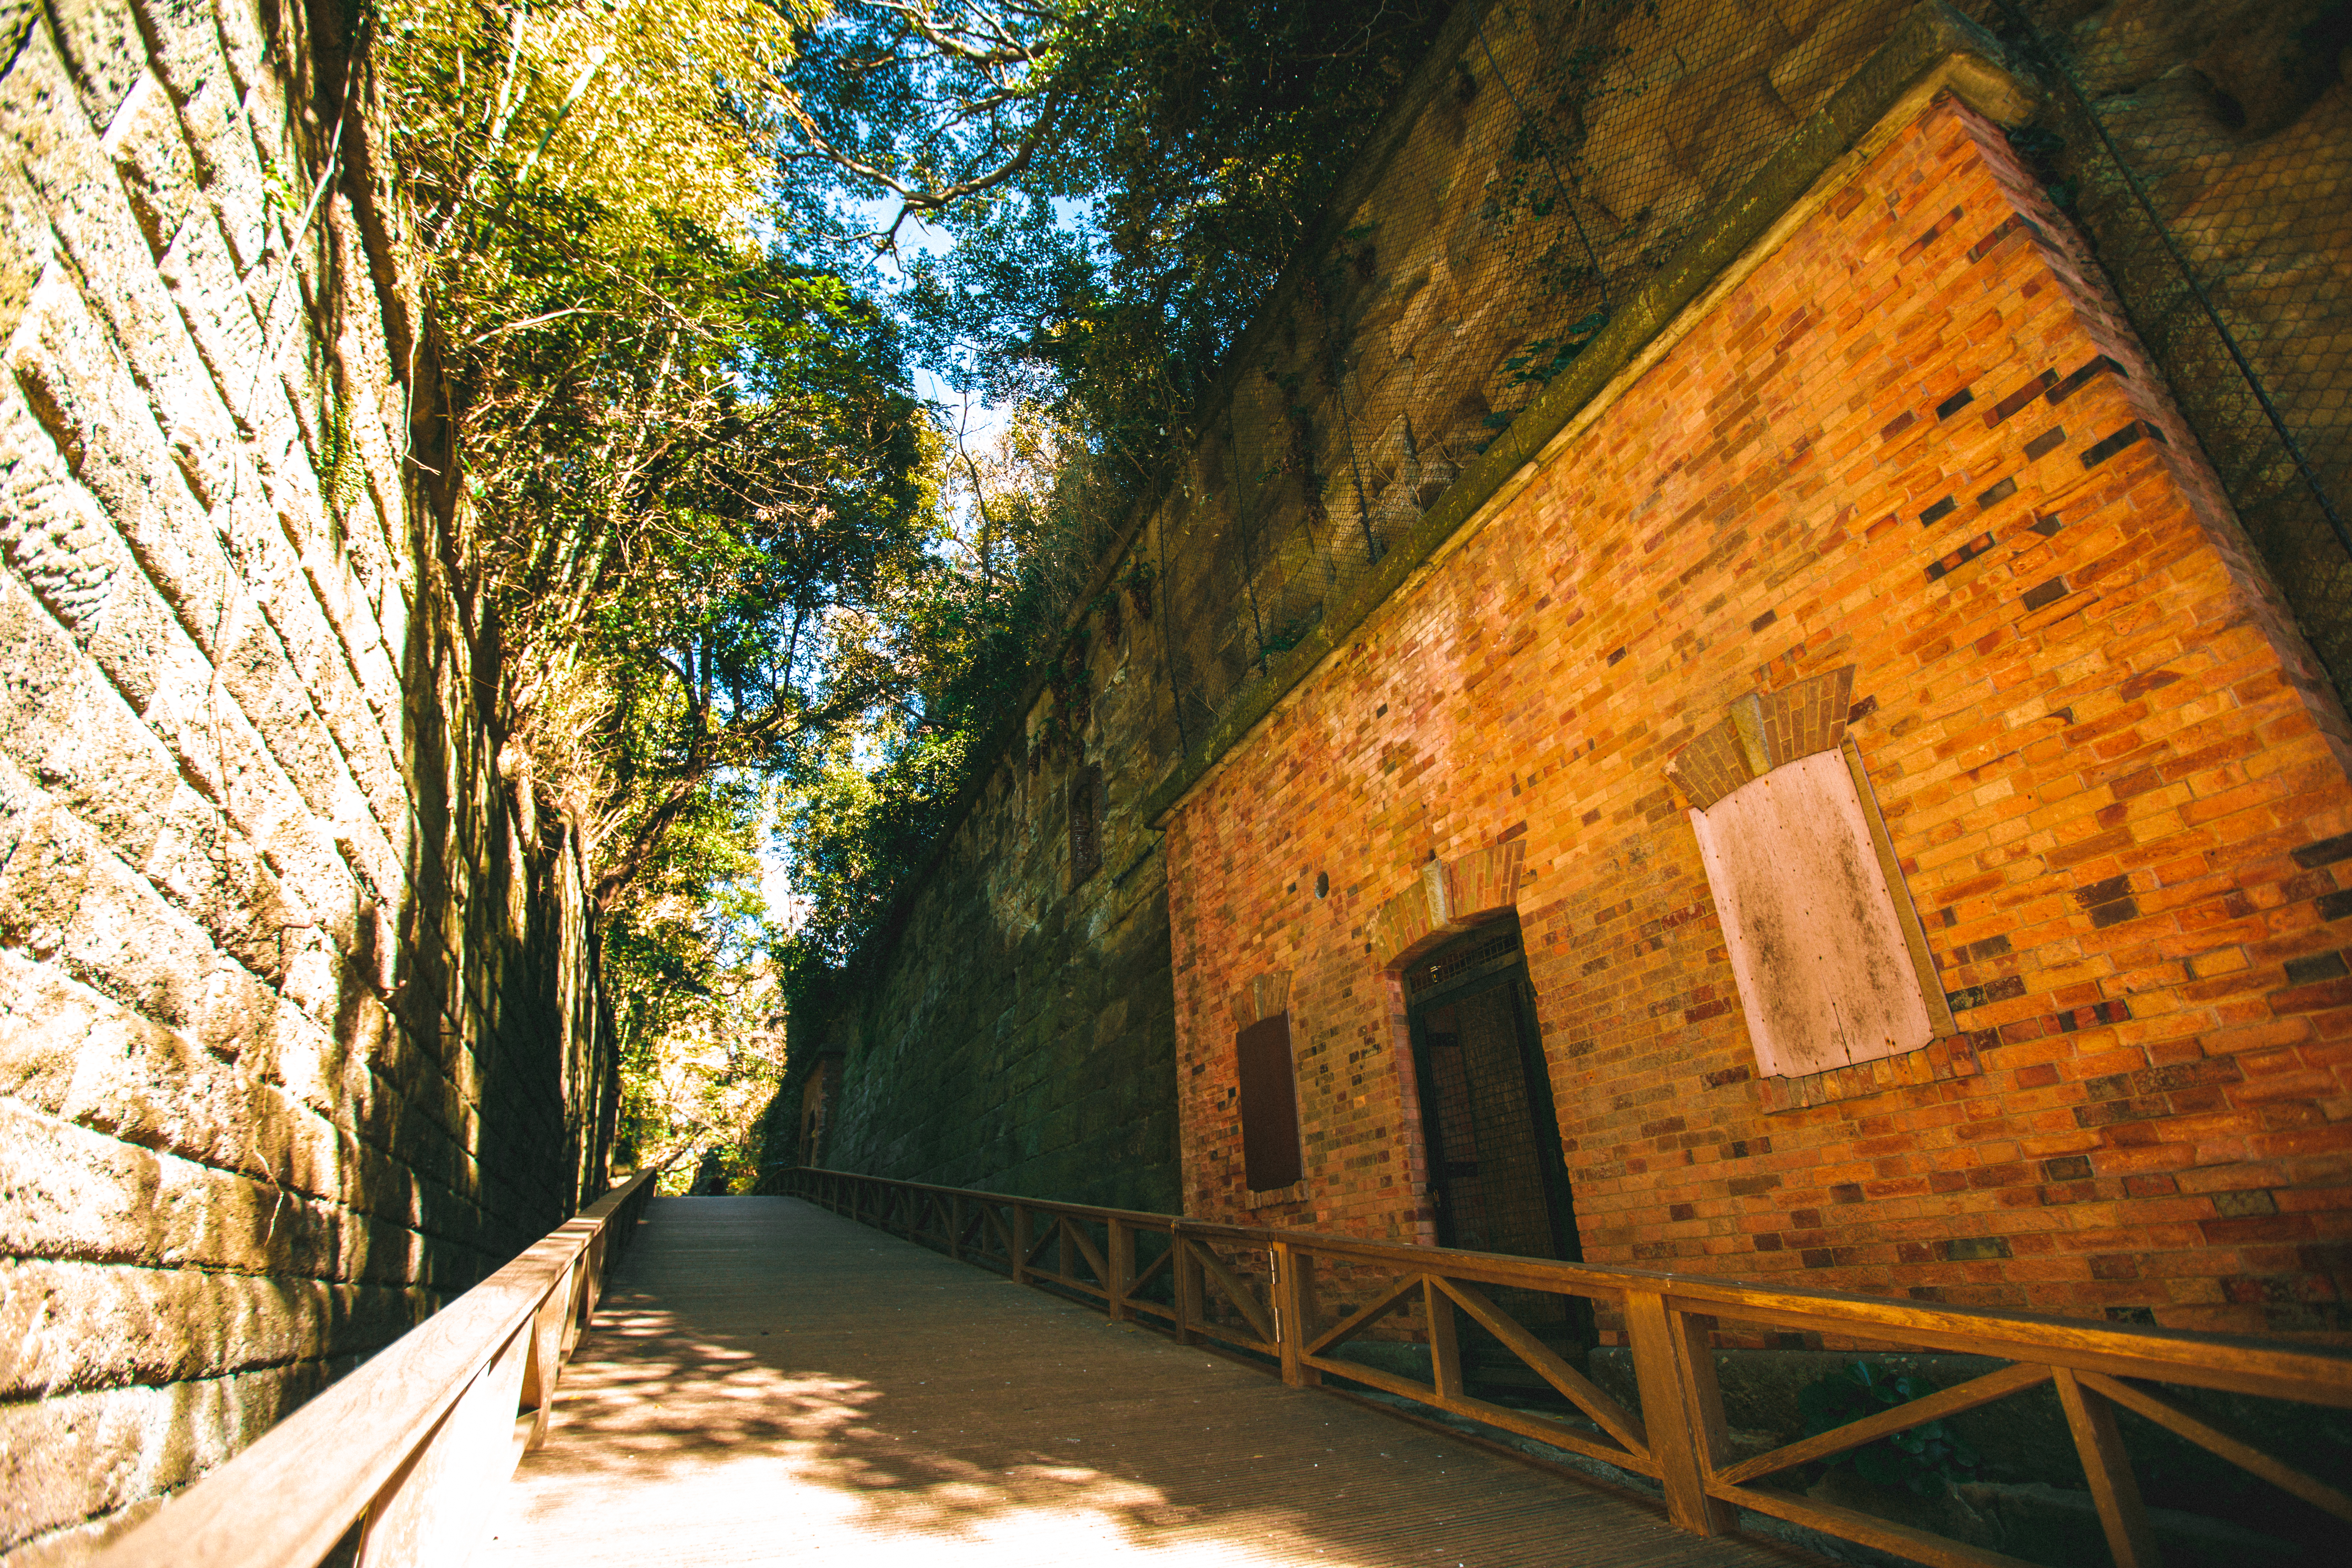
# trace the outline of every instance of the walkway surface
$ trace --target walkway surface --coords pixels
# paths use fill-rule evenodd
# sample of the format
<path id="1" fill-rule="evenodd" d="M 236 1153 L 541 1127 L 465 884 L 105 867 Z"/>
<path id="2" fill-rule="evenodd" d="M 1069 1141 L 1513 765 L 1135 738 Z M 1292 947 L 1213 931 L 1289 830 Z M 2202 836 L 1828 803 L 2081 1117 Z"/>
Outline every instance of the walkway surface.
<path id="1" fill-rule="evenodd" d="M 1171 1341 L 958 1262 L 792 1198 L 657 1199 L 563 1379 L 550 1441 L 518 1471 L 477 1568 L 689 1568 L 722 1564 L 1590 1564 L 1596 1568 L 1789 1568 L 1790 1558 L 1744 1542 L 1690 1538 L 1646 1510 Z"/>

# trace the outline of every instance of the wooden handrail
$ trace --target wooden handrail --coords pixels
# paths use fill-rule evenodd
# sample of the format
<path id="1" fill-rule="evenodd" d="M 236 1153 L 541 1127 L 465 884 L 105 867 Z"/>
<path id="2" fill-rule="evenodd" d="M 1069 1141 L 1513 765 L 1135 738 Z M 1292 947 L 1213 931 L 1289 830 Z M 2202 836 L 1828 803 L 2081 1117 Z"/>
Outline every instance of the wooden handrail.
<path id="1" fill-rule="evenodd" d="M 362 1568 L 394 1568 L 463 1562 L 487 1522 L 497 1493 L 524 1453 L 544 1440 L 557 1375 L 583 1329 L 660 1172 L 640 1171 L 300 1408 L 98 1556 L 91 1568 L 312 1568 L 357 1529 Z"/>
<path id="2" fill-rule="evenodd" d="M 1336 1375 L 1649 1477 L 1660 1484 L 1672 1521 L 1700 1535 L 1730 1529 L 1735 1504 L 1932 1565 L 2017 1566 L 2000 1554 L 1755 1482 L 1939 1417 L 2054 1384 L 2118 1568 L 2154 1564 L 2154 1537 L 2113 1415 L 2124 1406 L 2322 1510 L 2352 1522 L 2352 1500 L 2211 1419 L 2172 1405 L 2126 1378 L 2352 1409 L 2352 1353 L 2272 1340 L 2108 1323 L 2003 1310 L 1958 1307 L 1213 1222 L 802 1167 L 785 1177 L 788 1189 L 822 1205 L 1030 1282 L 1097 1299 L 1114 1320 L 1160 1319 L 1181 1343 L 1213 1338 L 1276 1362 L 1285 1382 L 1305 1387 Z M 2003 1359 L 2013 1366 L 1917 1401 L 1906 1422 L 1897 1407 L 1744 1461 L 1728 1448 L 1710 1337 L 1718 1320 Z M 1623 1316 L 1640 1399 L 1640 1415 L 1625 1410 L 1496 1305 L 1485 1285 L 1576 1296 L 1607 1304 Z M 1465 1313 L 1592 1421 L 1590 1429 L 1475 1398 L 1465 1386 L 1454 1323 Z M 1433 1361 L 1427 1384 L 1324 1353 L 1397 1309 L 1420 1310 Z M 1322 1322 L 1313 1287 L 1318 1263 L 1380 1270 L 1390 1276 L 1339 1318 Z M 1265 1293 L 1213 1251 L 1220 1245 L 1264 1255 Z M 1166 1237 L 1160 1255 L 1138 1270 L 1136 1237 Z M 1140 1294 L 1166 1271 L 1170 1300 Z"/>

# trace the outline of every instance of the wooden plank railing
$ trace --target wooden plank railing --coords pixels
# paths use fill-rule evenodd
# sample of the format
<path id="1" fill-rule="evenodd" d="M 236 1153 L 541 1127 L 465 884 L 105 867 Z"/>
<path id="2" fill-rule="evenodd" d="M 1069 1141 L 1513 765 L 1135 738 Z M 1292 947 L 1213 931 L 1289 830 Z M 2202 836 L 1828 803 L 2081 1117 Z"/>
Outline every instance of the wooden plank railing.
<path id="1" fill-rule="evenodd" d="M 331 1557 L 371 1568 L 463 1563 L 488 1521 L 497 1493 L 525 1453 L 545 1439 L 558 1374 L 584 1329 L 659 1173 L 649 1169 L 635 1175 L 301 1407 L 98 1556 L 91 1568 L 311 1568 Z"/>
<path id="2" fill-rule="evenodd" d="M 2028 1568 L 2016 1559 L 1795 1492 L 1755 1484 L 1770 1476 L 2047 1384 L 2054 1386 L 2117 1568 L 2154 1568 L 2160 1559 L 2114 1413 L 2123 1407 L 2350 1523 L 2352 1497 L 2267 1452 L 2248 1437 L 2141 1384 L 2154 1383 L 2352 1409 L 2352 1353 L 2280 1342 L 1911 1301 L 1230 1225 L 804 1168 L 785 1176 L 786 1190 L 844 1215 L 1010 1275 L 1098 1301 L 1113 1320 L 1158 1319 L 1183 1343 L 1210 1338 L 1270 1359 L 1294 1387 L 1339 1377 L 1653 1479 L 1675 1525 L 1706 1536 L 1731 1529 L 1735 1505 L 1939 1568 Z M 1727 1445 L 1712 1336 L 1727 1321 L 1822 1334 L 1840 1342 L 1986 1355 L 2011 1365 L 1752 1458 L 1736 1458 Z M 1632 1352 L 1639 1411 L 1627 1410 L 1496 1302 L 1495 1289 L 1583 1298 L 1619 1315 Z M 1469 1391 L 1456 1339 L 1459 1316 L 1479 1324 L 1584 1416 L 1589 1427 L 1482 1400 Z M 1331 1354 L 1391 1312 L 1412 1311 L 1432 1353 L 1426 1383 Z M 1317 1304 L 1318 1272 L 1345 1268 L 1353 1305 L 1333 1319 Z"/>

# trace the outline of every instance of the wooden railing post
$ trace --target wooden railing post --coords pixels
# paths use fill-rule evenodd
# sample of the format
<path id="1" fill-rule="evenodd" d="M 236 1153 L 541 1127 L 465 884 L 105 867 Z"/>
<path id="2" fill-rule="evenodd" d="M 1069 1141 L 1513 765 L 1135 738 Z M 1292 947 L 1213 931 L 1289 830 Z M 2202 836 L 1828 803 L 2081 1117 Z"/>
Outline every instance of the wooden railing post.
<path id="1" fill-rule="evenodd" d="M 1440 1399 L 1459 1399 L 1464 1394 L 1453 1303 L 1432 1278 L 1423 1276 L 1423 1291 L 1432 1362 L 1433 1389 Z"/>
<path id="2" fill-rule="evenodd" d="M 1671 1521 L 1680 1528 L 1700 1535 L 1717 1535 L 1731 1527 L 1732 1510 L 1708 1494 L 1706 1482 L 1722 1448 L 1723 1421 L 1712 1353 L 1705 1330 L 1695 1327 L 1687 1315 L 1670 1311 L 1664 1297 L 1655 1291 L 1628 1289 L 1624 1308 L 1644 1426 L 1659 1468 Z"/>
<path id="3" fill-rule="evenodd" d="M 1305 1345 L 1313 1333 L 1314 1297 L 1312 1283 L 1313 1259 L 1286 1241 L 1276 1241 L 1271 1248 L 1274 1275 L 1274 1304 L 1283 1379 L 1291 1387 L 1306 1387 L 1319 1384 L 1320 1373 L 1304 1363 Z"/>
<path id="4" fill-rule="evenodd" d="M 1066 1215 L 1057 1215 L 1055 1219 L 1055 1273 L 1066 1281 L 1075 1276 L 1074 1249 L 1071 1244 L 1071 1222 Z"/>
<path id="5" fill-rule="evenodd" d="M 1029 1277 L 1026 1266 L 1032 1245 L 1031 1228 L 1032 1225 L 1031 1212 L 1026 1205 L 1016 1202 L 1013 1206 L 1011 1278 L 1015 1284 L 1027 1284 Z"/>
<path id="6" fill-rule="evenodd" d="M 589 1282 L 589 1259 L 584 1254 L 574 1259 L 562 1283 L 553 1292 L 562 1297 L 564 1304 L 563 1315 L 559 1327 L 558 1357 L 569 1357 L 593 1312 Z"/>
<path id="7" fill-rule="evenodd" d="M 1200 1265 L 1188 1242 L 1174 1226 L 1171 1228 L 1174 1295 L 1174 1330 L 1177 1342 L 1188 1345 L 1198 1342 L 1194 1328 L 1202 1321 L 1202 1291 Z"/>
<path id="8" fill-rule="evenodd" d="M 1107 1314 L 1112 1321 L 1127 1321 L 1131 1317 L 1127 1300 L 1134 1279 L 1135 1241 L 1132 1228 L 1119 1217 L 1107 1217 L 1107 1259 L 1110 1277 L 1105 1280 Z"/>
<path id="9" fill-rule="evenodd" d="M 2144 1504 L 2115 1419 L 2113 1405 L 2105 1396 L 2084 1385 L 2071 1370 L 2060 1367 L 2053 1369 L 2053 1380 L 2096 1506 L 2116 1568 L 2158 1568 L 2162 1559 L 2147 1518 Z"/>
<path id="10" fill-rule="evenodd" d="M 961 1262 L 964 1257 L 963 1247 L 966 1214 L 964 1201 L 961 1194 L 951 1195 L 949 1204 L 949 1255 Z"/>
<path id="11" fill-rule="evenodd" d="M 530 1328 L 529 1357 L 524 1369 L 521 1408 L 531 1415 L 525 1450 L 535 1450 L 544 1443 L 548 1432 L 556 1386 L 561 1372 L 566 1318 L 568 1314 L 570 1277 L 552 1288 L 532 1318 Z"/>

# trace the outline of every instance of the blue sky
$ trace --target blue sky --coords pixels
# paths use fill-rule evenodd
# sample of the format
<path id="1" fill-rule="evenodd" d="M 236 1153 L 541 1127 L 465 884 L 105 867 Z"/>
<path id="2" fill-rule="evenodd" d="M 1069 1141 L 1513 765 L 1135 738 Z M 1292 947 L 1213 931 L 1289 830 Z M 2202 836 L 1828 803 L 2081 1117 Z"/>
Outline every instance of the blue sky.
<path id="1" fill-rule="evenodd" d="M 951 387 L 929 370 L 919 365 L 913 369 L 913 389 L 917 395 L 937 405 L 965 445 L 978 449 L 992 442 L 1010 424 L 1012 406 L 990 404 Z M 761 891 L 772 921 L 797 926 L 790 889 L 789 859 L 782 841 L 772 834 L 761 849 Z M 899 257 L 947 255 L 956 242 L 947 231 L 910 216 L 898 229 Z M 1089 201 L 1056 198 L 1052 203 L 1056 223 L 1076 233 L 1092 227 L 1093 205 Z M 849 211 L 877 232 L 887 227 L 898 210 L 896 200 L 875 198 L 853 205 Z M 898 288 L 904 280 L 898 258 L 886 254 L 876 258 L 874 268 L 886 290 Z"/>
<path id="2" fill-rule="evenodd" d="M 912 374 L 915 395 L 937 405 L 965 445 L 977 447 L 992 442 L 1008 425 L 1012 410 L 1006 406 L 990 405 L 950 386 L 926 367 L 915 366 Z M 782 838 L 771 832 L 761 848 L 761 893 L 771 921 L 789 927 L 798 926 L 803 914 L 796 909 L 791 889 L 789 857 Z M 954 237 L 942 229 L 910 217 L 898 230 L 899 256 L 944 255 L 953 247 Z M 886 227 L 898 210 L 895 200 L 869 199 L 850 209 L 876 231 Z M 887 254 L 875 258 L 875 270 L 887 290 L 898 288 L 904 282 L 899 258 Z"/>

